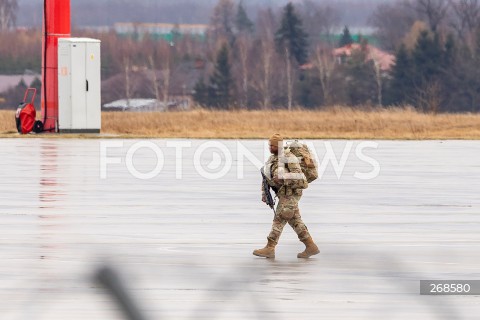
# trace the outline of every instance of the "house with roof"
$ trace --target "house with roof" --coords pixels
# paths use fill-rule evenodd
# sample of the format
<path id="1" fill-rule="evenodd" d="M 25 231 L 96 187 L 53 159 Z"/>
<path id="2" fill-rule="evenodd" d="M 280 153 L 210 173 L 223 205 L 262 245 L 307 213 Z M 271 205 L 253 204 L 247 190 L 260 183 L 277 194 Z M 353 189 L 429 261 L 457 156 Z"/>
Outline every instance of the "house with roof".
<path id="1" fill-rule="evenodd" d="M 364 51 L 365 55 L 367 61 L 373 61 L 376 66 L 377 64 L 382 72 L 389 72 L 395 63 L 395 56 L 376 47 L 369 44 L 352 43 L 352 44 L 339 48 L 333 49 L 333 54 L 337 59 L 337 63 L 342 64 L 346 57 L 351 57 L 353 53 L 358 52 Z"/>

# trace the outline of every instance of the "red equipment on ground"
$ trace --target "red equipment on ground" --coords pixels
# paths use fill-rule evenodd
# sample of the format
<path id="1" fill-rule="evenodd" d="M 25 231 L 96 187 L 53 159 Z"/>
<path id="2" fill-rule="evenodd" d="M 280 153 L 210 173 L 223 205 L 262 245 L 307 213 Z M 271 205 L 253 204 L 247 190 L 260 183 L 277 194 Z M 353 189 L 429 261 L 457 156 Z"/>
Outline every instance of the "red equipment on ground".
<path id="1" fill-rule="evenodd" d="M 17 109 L 16 116 L 15 115 L 17 129 L 20 134 L 29 134 L 33 129 L 36 133 L 41 123 L 36 123 L 36 111 L 34 105 L 34 101 L 36 94 L 36 88 L 30 88 L 26 90 L 23 101 Z M 30 92 L 33 92 L 31 100 L 28 104 L 27 99 Z"/>

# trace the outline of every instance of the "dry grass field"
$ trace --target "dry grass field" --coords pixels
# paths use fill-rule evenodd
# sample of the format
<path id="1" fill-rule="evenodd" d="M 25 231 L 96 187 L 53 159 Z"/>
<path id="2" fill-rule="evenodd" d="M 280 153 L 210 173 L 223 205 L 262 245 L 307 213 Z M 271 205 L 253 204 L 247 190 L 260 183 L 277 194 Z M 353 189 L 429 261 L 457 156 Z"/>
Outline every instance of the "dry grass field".
<path id="1" fill-rule="evenodd" d="M 197 110 L 189 112 L 143 113 L 103 112 L 102 117 L 102 135 L 64 135 L 59 137 L 82 138 L 87 137 L 158 138 L 241 138 L 265 138 L 278 131 L 289 138 L 346 139 L 406 139 L 410 140 L 429 139 L 480 139 L 480 114 L 440 114 L 436 115 L 420 113 L 408 108 L 360 110 L 343 107 L 334 107 L 321 111 L 309 111 L 301 110 L 289 112 L 285 111 L 217 111 Z M 10 111 L 0 111 L 0 137 L 17 137 L 14 122 L 14 113 Z M 60 136 L 47 134 L 37 135 L 32 134 L 28 137 L 58 137 Z"/>

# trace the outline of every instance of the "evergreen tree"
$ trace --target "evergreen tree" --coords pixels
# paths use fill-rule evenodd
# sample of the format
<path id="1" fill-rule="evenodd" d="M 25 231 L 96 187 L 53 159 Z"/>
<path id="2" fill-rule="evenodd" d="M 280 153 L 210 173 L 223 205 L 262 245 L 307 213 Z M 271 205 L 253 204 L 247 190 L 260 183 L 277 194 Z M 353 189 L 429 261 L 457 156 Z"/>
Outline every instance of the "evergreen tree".
<path id="1" fill-rule="evenodd" d="M 457 54 L 457 50 L 454 36 L 451 34 L 449 34 L 446 41 L 445 46 L 445 50 L 443 58 L 443 67 L 447 70 L 453 66 L 455 65 L 456 61 L 455 61 Z"/>
<path id="2" fill-rule="evenodd" d="M 473 50 L 473 55 L 474 59 L 480 62 L 480 27 L 476 29 L 475 36 L 475 44 Z"/>
<path id="3" fill-rule="evenodd" d="M 195 85 L 194 87 L 193 96 L 194 101 L 201 106 L 205 107 L 210 105 L 209 100 L 209 92 L 208 87 L 205 83 L 202 77 Z"/>
<path id="4" fill-rule="evenodd" d="M 442 108 L 448 108 L 449 102 L 452 96 L 451 91 L 455 85 L 450 78 L 453 76 L 453 66 L 451 65 L 455 58 L 455 45 L 452 37 L 445 45 L 441 41 L 438 32 L 432 35 L 427 31 L 423 31 L 419 36 L 415 47 L 412 53 L 414 66 L 415 94 L 417 97 L 415 105 L 425 110 L 436 113 Z"/>
<path id="5" fill-rule="evenodd" d="M 338 48 L 340 48 L 345 46 L 350 45 L 354 43 L 354 41 L 350 33 L 348 26 L 345 26 L 341 37 L 338 44 Z"/>
<path id="6" fill-rule="evenodd" d="M 249 18 L 246 12 L 242 1 L 240 1 L 238 5 L 235 23 L 238 32 L 252 33 L 254 29 L 254 25 L 252 21 Z"/>
<path id="7" fill-rule="evenodd" d="M 374 64 L 372 60 L 366 60 L 366 52 L 362 50 L 355 50 L 345 66 L 343 71 L 345 75 L 346 82 L 347 104 L 352 106 L 365 105 L 372 105 L 376 100 L 377 86 L 375 76 Z"/>
<path id="8" fill-rule="evenodd" d="M 316 72 L 310 70 L 302 72 L 297 83 L 297 87 L 295 90 L 297 96 L 296 99 L 301 106 L 311 109 L 313 109 L 323 105 L 324 103 L 324 99 L 322 90 L 318 90 L 319 87 L 321 87 L 321 82 Z"/>
<path id="9" fill-rule="evenodd" d="M 469 111 L 474 112 L 480 112 L 480 68 L 477 67 L 480 65 L 480 28 L 477 28 L 476 35 L 476 42 L 475 51 L 473 56 L 471 60 L 473 61 L 472 66 L 469 70 L 471 74 L 469 76 L 471 80 L 466 83 L 470 89 L 470 102 L 468 106 Z"/>
<path id="10" fill-rule="evenodd" d="M 419 86 L 432 80 L 437 79 L 441 72 L 443 56 L 442 48 L 440 42 L 439 36 L 436 34 L 432 37 L 428 31 L 422 31 L 418 39 L 415 47 L 413 51 L 413 58 L 415 69 L 415 77 Z"/>
<path id="11" fill-rule="evenodd" d="M 480 68 L 477 67 L 480 65 L 480 28 L 476 34 L 477 37 L 476 46 L 470 47 L 468 45 L 458 46 L 455 43 L 454 50 L 455 52 L 454 61 L 451 65 L 448 83 L 449 88 L 448 92 L 452 94 L 449 102 L 448 111 L 457 111 L 480 112 Z M 446 52 L 452 51 L 449 47 L 447 38 L 447 42 L 445 46 Z"/>
<path id="12" fill-rule="evenodd" d="M 452 106 L 457 100 L 455 97 L 463 85 L 460 79 L 464 76 L 458 72 L 457 54 L 457 49 L 455 40 L 452 34 L 449 34 L 447 37 L 442 56 L 441 66 L 440 67 L 441 79 L 444 88 L 448 88 L 450 90 L 445 90 L 444 94 L 445 100 L 445 104 L 444 106 L 450 109 L 450 106 L 455 108 L 459 106 Z"/>
<path id="13" fill-rule="evenodd" d="M 209 103 L 212 107 L 223 108 L 227 108 L 231 106 L 232 100 L 233 81 L 232 76 L 231 67 L 229 59 L 229 51 L 226 43 L 221 48 L 218 54 L 215 67 L 215 70 L 213 74 L 210 78 L 210 83 L 209 87 L 210 91 Z"/>
<path id="14" fill-rule="evenodd" d="M 405 45 L 403 43 L 396 53 L 395 65 L 393 67 L 391 73 L 392 78 L 386 99 L 388 104 L 394 104 L 399 105 L 412 103 L 414 89 L 413 74 L 413 62 Z"/>
<path id="15" fill-rule="evenodd" d="M 285 7 L 280 26 L 275 35 L 275 39 L 278 51 L 282 54 L 284 54 L 285 48 L 289 49 L 291 55 L 300 65 L 305 63 L 307 60 L 308 36 L 303 28 L 302 21 L 295 11 L 293 4 L 290 2 Z"/>

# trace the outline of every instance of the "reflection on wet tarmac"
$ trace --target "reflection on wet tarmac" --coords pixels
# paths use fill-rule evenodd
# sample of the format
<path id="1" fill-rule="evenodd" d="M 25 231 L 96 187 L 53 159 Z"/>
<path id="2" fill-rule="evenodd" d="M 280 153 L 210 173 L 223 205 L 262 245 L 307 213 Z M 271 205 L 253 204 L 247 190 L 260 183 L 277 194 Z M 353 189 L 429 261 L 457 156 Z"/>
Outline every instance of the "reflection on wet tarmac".
<path id="1" fill-rule="evenodd" d="M 479 309 L 479 296 L 419 296 L 419 279 L 479 279 L 480 181 L 480 143 L 467 141 L 379 142 L 378 148 L 367 151 L 382 166 L 379 176 L 371 180 L 359 180 L 354 177 L 356 171 L 367 172 L 372 168 L 353 154 L 348 157 L 341 178 L 330 165 L 321 180 L 309 186 L 300 204 L 302 214 L 323 253 L 309 260 L 298 260 L 295 254 L 303 249 L 292 230 L 286 229 L 280 241 L 274 261 L 251 256 L 252 250 L 264 245 L 272 218 L 270 210 L 259 201 L 259 175 L 257 166 L 247 159 L 242 167 L 244 178 L 238 178 L 238 147 L 235 141 L 221 141 L 233 155 L 232 168 L 220 179 L 206 179 L 195 169 L 196 149 L 206 141 L 196 140 L 182 152 L 182 179 L 178 179 L 178 150 L 167 145 L 186 141 L 152 140 L 164 152 L 164 165 L 159 175 L 147 180 L 136 178 L 127 168 L 129 148 L 137 141 L 124 141 L 122 146 L 108 149 L 107 157 L 120 162 L 108 162 L 107 179 L 101 179 L 101 140 L 0 139 L 0 166 L 2 173 L 0 200 L 2 263 L 0 267 L 0 307 L 3 319 L 122 319 L 121 309 L 101 285 L 93 280 L 95 272 L 104 265 L 114 266 L 146 319 L 386 319 L 476 319 Z M 139 147 L 130 161 L 139 173 L 149 173 L 157 166 L 155 150 Z M 208 151 L 198 158 L 207 172 L 214 169 L 224 157 Z M 241 141 L 258 159 L 264 160 L 264 141 Z M 333 148 L 340 160 L 346 141 L 333 141 Z M 319 158 L 327 152 L 322 141 L 315 141 Z"/>

